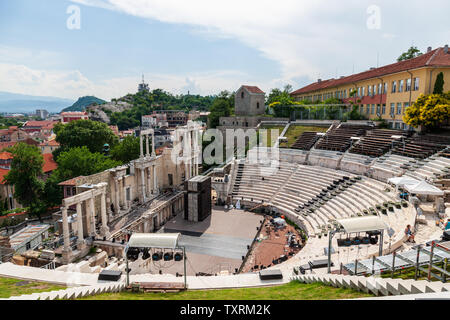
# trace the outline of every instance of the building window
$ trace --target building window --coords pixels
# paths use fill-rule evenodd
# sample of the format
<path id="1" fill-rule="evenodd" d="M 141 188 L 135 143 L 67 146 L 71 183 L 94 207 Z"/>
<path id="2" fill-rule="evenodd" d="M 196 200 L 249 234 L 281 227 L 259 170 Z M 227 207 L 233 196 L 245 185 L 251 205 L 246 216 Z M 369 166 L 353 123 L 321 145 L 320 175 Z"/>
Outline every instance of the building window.
<path id="1" fill-rule="evenodd" d="M 244 96 L 244 92 L 241 92 L 241 97 L 243 100 Z"/>
<path id="2" fill-rule="evenodd" d="M 375 104 L 372 104 L 371 107 L 371 114 L 375 114 Z"/>
<path id="3" fill-rule="evenodd" d="M 257 103 L 257 109 L 261 108 L 260 107 L 260 103 L 258 101 Z"/>
<path id="4" fill-rule="evenodd" d="M 386 104 L 383 104 L 382 107 L 382 114 L 384 115 L 386 112 Z"/>
<path id="5" fill-rule="evenodd" d="M 363 114 L 364 112 L 364 107 L 362 106 L 360 106 L 360 114 Z"/>
<path id="6" fill-rule="evenodd" d="M 393 116 L 394 116 L 395 112 L 395 103 L 391 103 L 390 111 L 390 115 Z"/>
<path id="7" fill-rule="evenodd" d="M 393 81 L 392 84 L 392 93 L 395 93 L 397 88 L 397 81 Z"/>
<path id="8" fill-rule="evenodd" d="M 380 95 L 382 94 L 382 85 L 381 82 L 378 86 L 378 90 L 377 94 Z"/>
<path id="9" fill-rule="evenodd" d="M 366 109 L 366 113 L 369 114 L 370 112 L 370 105 L 368 104 Z"/>
<path id="10" fill-rule="evenodd" d="M 387 94 L 388 90 L 388 84 L 386 83 L 384 83 L 384 90 L 383 94 Z"/>
<path id="11" fill-rule="evenodd" d="M 362 87 L 362 97 L 366 96 L 365 95 L 365 87 Z"/>
<path id="12" fill-rule="evenodd" d="M 372 86 L 368 86 L 368 96 L 372 96 Z"/>
<path id="13" fill-rule="evenodd" d="M 377 108 L 377 115 L 380 115 L 381 113 L 381 107 L 378 103 Z"/>
<path id="14" fill-rule="evenodd" d="M 403 114 L 405 114 L 406 110 L 409 106 L 409 104 L 410 103 L 406 102 L 404 104 L 404 109 Z"/>
<path id="15" fill-rule="evenodd" d="M 361 89 L 359 86 L 358 91 L 358 97 L 361 97 Z"/>
<path id="16" fill-rule="evenodd" d="M 395 122 L 395 129 L 400 129 L 400 123 L 399 122 Z"/>
<path id="17" fill-rule="evenodd" d="M 397 115 L 401 115 L 402 113 L 402 103 L 397 103 Z"/>
<path id="18" fill-rule="evenodd" d="M 407 79 L 406 82 L 406 87 L 405 91 L 407 92 L 411 91 L 411 79 Z"/>
<path id="19" fill-rule="evenodd" d="M 419 78 L 414 78 L 414 91 L 418 91 L 419 89 Z"/>

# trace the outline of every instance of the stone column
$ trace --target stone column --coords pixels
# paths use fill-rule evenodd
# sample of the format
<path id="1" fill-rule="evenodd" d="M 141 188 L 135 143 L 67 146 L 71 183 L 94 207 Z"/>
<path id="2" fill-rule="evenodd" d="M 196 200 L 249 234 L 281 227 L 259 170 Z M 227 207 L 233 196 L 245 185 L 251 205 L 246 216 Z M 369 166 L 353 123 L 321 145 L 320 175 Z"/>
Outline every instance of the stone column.
<path id="1" fill-rule="evenodd" d="M 150 157 L 150 153 L 149 140 L 149 135 L 147 135 L 145 136 L 146 140 L 146 157 Z"/>
<path id="2" fill-rule="evenodd" d="M 91 212 L 90 218 L 92 219 L 90 221 L 91 227 L 90 235 L 95 237 L 96 233 L 95 215 L 95 206 L 94 197 L 93 195 L 89 201 L 89 209 Z"/>
<path id="3" fill-rule="evenodd" d="M 140 169 L 141 175 L 141 189 L 143 202 L 147 201 L 146 200 L 146 193 L 145 178 L 145 174 L 144 170 L 146 170 L 142 168 Z"/>
<path id="4" fill-rule="evenodd" d="M 151 172 L 151 168 L 149 166 L 147 169 L 146 167 L 147 177 L 146 181 L 147 183 L 147 192 L 150 198 L 153 193 Z"/>
<path id="5" fill-rule="evenodd" d="M 154 189 L 156 194 L 160 193 L 159 192 L 157 176 L 156 167 L 157 166 L 153 165 L 153 183 L 154 181 L 153 187 Z"/>
<path id="6" fill-rule="evenodd" d="M 155 135 L 153 130 L 152 137 L 152 157 L 156 157 L 155 146 Z"/>
<path id="7" fill-rule="evenodd" d="M 84 242 L 83 224 L 82 213 L 82 203 L 80 202 L 79 201 L 76 205 L 77 216 L 78 232 L 78 249 L 81 250 L 82 245 Z"/>
<path id="8" fill-rule="evenodd" d="M 143 144 L 143 136 L 144 135 L 140 134 L 140 158 L 143 158 L 144 157 Z"/>
<path id="9" fill-rule="evenodd" d="M 119 185 L 119 179 L 117 178 L 114 179 L 115 197 L 114 196 L 115 200 L 114 206 L 115 204 L 115 210 L 114 214 L 116 215 L 120 213 L 120 202 Z"/>
<path id="10" fill-rule="evenodd" d="M 61 209 L 62 213 L 63 227 L 63 237 L 64 241 L 63 252 L 65 253 L 69 253 L 71 252 L 70 243 L 70 234 L 68 220 L 68 212 L 67 207 L 62 207 Z"/>
<path id="11" fill-rule="evenodd" d="M 107 218 L 106 201 L 106 190 L 104 190 L 101 195 L 101 207 L 102 225 L 101 230 L 102 236 L 109 236 L 109 231 Z"/>

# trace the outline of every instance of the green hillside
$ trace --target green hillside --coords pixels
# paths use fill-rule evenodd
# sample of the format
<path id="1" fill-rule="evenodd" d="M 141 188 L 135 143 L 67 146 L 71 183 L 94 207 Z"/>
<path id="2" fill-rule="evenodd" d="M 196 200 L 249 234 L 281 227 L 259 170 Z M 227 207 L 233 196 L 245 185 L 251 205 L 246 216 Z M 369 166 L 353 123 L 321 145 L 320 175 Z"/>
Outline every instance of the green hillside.
<path id="1" fill-rule="evenodd" d="M 99 104 L 103 104 L 107 102 L 103 100 L 95 97 L 96 96 L 86 96 L 80 98 L 71 106 L 62 110 L 62 112 L 77 111 L 84 111 L 86 107 L 94 103 Z"/>

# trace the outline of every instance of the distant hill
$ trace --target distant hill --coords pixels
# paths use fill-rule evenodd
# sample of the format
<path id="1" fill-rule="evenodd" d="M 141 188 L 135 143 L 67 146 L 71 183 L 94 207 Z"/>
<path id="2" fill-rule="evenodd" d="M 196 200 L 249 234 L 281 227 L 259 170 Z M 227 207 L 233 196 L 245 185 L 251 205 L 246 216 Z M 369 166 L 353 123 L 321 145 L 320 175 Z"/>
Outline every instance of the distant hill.
<path id="1" fill-rule="evenodd" d="M 41 96 L 36 96 L 6 92 L 0 92 L 0 112 L 17 113 L 22 113 L 35 112 L 36 109 L 45 109 L 50 112 L 58 113 L 61 109 L 73 104 L 74 100 L 67 99 L 55 97 Z"/>
<path id="2" fill-rule="evenodd" d="M 99 105 L 106 103 L 107 102 L 94 96 L 86 96 L 78 99 L 73 105 L 62 110 L 62 112 L 77 111 L 83 111 L 87 108 L 86 107 L 94 103 L 98 104 Z"/>

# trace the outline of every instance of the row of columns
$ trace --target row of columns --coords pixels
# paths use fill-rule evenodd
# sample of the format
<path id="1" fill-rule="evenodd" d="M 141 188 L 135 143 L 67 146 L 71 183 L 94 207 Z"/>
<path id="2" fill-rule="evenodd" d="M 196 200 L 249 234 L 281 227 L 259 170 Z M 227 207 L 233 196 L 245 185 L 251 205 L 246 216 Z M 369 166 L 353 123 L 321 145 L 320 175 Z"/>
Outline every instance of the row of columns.
<path id="1" fill-rule="evenodd" d="M 86 200 L 80 201 L 76 203 L 77 221 L 77 230 L 78 241 L 77 246 L 80 251 L 84 245 L 84 231 L 83 222 L 82 205 L 84 202 L 86 210 L 87 232 L 88 236 L 96 236 L 95 209 L 95 197 L 93 194 L 92 197 Z M 68 205 L 61 207 L 63 227 L 63 253 L 67 255 L 71 253 L 70 239 L 70 235 L 68 219 Z M 107 215 L 106 200 L 106 189 L 100 195 L 101 199 L 100 203 L 101 209 L 101 220 L 102 224 L 100 232 L 102 236 L 107 236 L 109 232 Z"/>
<path id="2" fill-rule="evenodd" d="M 155 139 L 154 130 L 144 130 L 146 131 L 141 131 L 140 136 L 140 156 L 141 158 L 153 156 L 154 157 L 156 156 L 155 147 Z M 151 156 L 150 154 L 149 141 L 151 135 L 152 143 L 152 147 Z M 146 152 L 144 156 L 144 140 L 145 138 L 146 148 Z"/>
<path id="3" fill-rule="evenodd" d="M 114 197 L 115 201 L 114 202 L 115 214 L 120 214 L 121 210 L 121 209 L 128 210 L 130 209 L 131 205 L 131 199 L 127 200 L 126 192 L 126 188 L 125 177 L 117 177 L 115 178 L 114 179 L 114 188 L 115 192 Z M 130 197 L 131 195 L 131 189 L 130 191 Z"/>
<path id="4" fill-rule="evenodd" d="M 149 166 L 148 167 L 139 169 L 140 170 L 140 174 L 141 196 L 143 202 L 146 202 L 148 198 L 149 198 L 153 195 L 157 195 L 159 192 L 158 184 L 157 171 L 156 164 L 153 164 Z"/>

